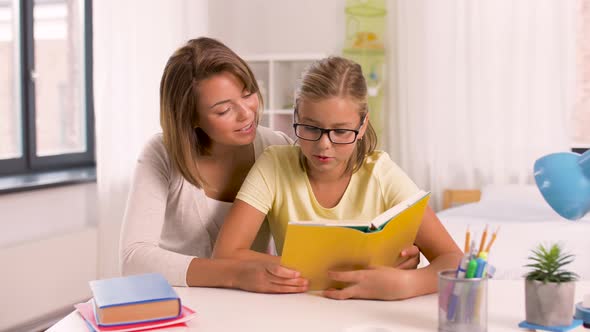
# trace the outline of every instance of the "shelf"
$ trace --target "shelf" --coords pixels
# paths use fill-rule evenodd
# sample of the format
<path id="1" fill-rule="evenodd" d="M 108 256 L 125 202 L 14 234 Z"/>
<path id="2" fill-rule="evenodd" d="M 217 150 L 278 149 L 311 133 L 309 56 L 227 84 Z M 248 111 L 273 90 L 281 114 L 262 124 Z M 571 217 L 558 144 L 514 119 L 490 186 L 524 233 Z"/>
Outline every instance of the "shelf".
<path id="1" fill-rule="evenodd" d="M 292 129 L 294 93 L 298 82 L 304 70 L 315 61 L 326 57 L 322 54 L 318 54 L 303 53 L 301 54 L 269 54 L 251 55 L 243 58 L 250 66 L 259 84 L 264 101 L 264 109 L 260 124 L 268 127 L 274 130 L 282 131 L 293 138 L 294 134 Z"/>

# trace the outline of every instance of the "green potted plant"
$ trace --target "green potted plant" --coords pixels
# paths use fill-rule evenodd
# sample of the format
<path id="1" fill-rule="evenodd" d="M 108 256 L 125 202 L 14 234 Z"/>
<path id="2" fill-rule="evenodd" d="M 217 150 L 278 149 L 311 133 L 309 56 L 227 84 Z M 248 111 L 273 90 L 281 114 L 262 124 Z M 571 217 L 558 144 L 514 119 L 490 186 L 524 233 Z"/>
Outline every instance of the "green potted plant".
<path id="1" fill-rule="evenodd" d="M 525 276 L 525 291 L 526 321 L 533 324 L 545 326 L 571 325 L 573 317 L 575 282 L 578 278 L 578 274 L 564 269 L 564 266 L 569 264 L 574 260 L 574 256 L 563 251 L 560 245 L 552 244 L 549 248 L 541 244 L 538 247 L 532 250 L 532 255 L 527 258 L 532 262 L 524 266 L 532 269 Z"/>

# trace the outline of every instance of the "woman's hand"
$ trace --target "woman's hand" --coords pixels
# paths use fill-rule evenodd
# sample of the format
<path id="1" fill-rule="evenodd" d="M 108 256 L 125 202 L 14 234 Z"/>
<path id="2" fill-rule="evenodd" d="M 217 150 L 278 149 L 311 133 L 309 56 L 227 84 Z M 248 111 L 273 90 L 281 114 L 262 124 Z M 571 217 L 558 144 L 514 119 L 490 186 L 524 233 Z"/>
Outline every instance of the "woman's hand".
<path id="1" fill-rule="evenodd" d="M 286 268 L 275 263 L 256 261 L 241 261 L 236 263 L 238 266 L 238 272 L 232 285 L 233 288 L 237 288 L 248 291 L 263 293 L 298 293 L 307 291 L 308 287 L 308 281 L 300 276 L 300 272 Z"/>
<path id="2" fill-rule="evenodd" d="M 410 247 L 405 249 L 400 253 L 400 257 L 404 259 L 395 267 L 401 269 L 416 269 L 420 262 L 420 251 L 418 247 L 414 245 Z"/>
<path id="3" fill-rule="evenodd" d="M 341 272 L 333 271 L 328 272 L 328 275 L 331 280 L 348 283 L 350 284 L 341 290 L 333 289 L 324 290 L 323 295 L 329 298 L 342 300 L 351 298 L 362 299 L 397 300 L 404 299 L 412 296 L 408 289 L 411 271 L 403 270 L 397 268 L 387 267 L 377 267 L 369 269 L 352 271 L 345 271 Z"/>

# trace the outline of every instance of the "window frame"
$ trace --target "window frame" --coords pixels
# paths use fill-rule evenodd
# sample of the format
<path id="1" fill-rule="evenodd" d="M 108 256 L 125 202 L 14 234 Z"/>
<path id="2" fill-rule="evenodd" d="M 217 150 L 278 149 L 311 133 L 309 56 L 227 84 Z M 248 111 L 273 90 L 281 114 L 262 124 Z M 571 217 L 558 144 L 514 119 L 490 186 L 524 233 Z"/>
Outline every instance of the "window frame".
<path id="1" fill-rule="evenodd" d="M 18 14 L 13 18 L 18 21 L 18 38 L 17 42 L 20 64 L 17 74 L 20 80 L 20 100 L 16 103 L 20 105 L 22 157 L 10 159 L 0 159 L 0 177 L 19 175 L 27 175 L 53 171 L 61 171 L 74 168 L 85 167 L 95 167 L 95 138 L 93 84 L 93 56 L 92 33 L 92 0 L 81 0 L 83 7 L 84 63 L 84 107 L 86 123 L 86 151 L 78 153 L 70 153 L 47 156 L 36 156 L 36 132 L 35 85 L 33 75 L 34 65 L 34 29 L 33 14 L 34 0 L 22 0 L 17 2 L 18 10 L 13 9 L 13 13 Z"/>

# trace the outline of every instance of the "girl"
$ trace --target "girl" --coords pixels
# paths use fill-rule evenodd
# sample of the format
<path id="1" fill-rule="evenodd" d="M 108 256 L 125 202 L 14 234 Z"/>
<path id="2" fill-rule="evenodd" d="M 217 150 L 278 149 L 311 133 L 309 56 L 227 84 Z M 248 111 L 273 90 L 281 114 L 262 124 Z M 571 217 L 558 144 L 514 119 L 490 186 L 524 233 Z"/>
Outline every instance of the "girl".
<path id="1" fill-rule="evenodd" d="M 359 64 L 339 57 L 330 57 L 314 64 L 304 75 L 295 99 L 295 133 L 299 139 L 299 146 L 276 146 L 267 148 L 250 171 L 222 228 L 214 252 L 214 257 L 265 261 L 278 264 L 280 258 L 254 252 L 249 249 L 264 220 L 268 217 L 278 253 L 282 251 L 287 223 L 291 220 L 347 219 L 370 220 L 418 191 L 416 186 L 400 168 L 396 166 L 385 152 L 375 150 L 377 138 L 369 120 L 366 83 Z M 351 283 L 343 290 L 326 290 L 324 296 L 338 299 L 351 298 L 402 299 L 437 291 L 437 272 L 443 269 L 456 267 L 462 254 L 431 209 L 427 209 L 415 242 L 430 263 L 427 267 L 415 270 L 403 270 L 392 267 L 376 267 L 365 270 L 329 273 L 332 279 Z M 287 279 L 279 275 L 268 275 L 266 282 L 295 286 L 301 285 L 302 279 Z"/>

